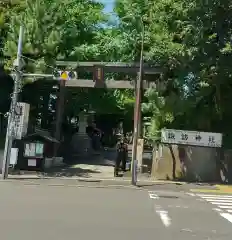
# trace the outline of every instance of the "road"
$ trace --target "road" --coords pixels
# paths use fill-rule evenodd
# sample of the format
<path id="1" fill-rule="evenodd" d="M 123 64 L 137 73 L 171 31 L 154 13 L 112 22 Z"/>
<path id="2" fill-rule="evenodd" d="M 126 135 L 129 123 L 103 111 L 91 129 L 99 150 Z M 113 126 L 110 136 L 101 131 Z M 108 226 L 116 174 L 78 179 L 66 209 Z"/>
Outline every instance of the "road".
<path id="1" fill-rule="evenodd" d="M 1 239 L 13 240 L 20 239 L 28 240 L 51 239 L 61 240 L 82 239 L 107 240 L 130 239 L 137 240 L 145 239 L 184 240 L 188 239 L 205 240 L 227 240 L 231 239 L 232 233 L 232 219 L 229 211 L 232 209 L 232 196 L 211 194 L 193 193 L 178 190 L 154 188 L 151 190 L 142 190 L 126 187 L 117 188 L 112 186 L 107 188 L 94 187 L 80 187 L 65 185 L 49 185 L 40 180 L 39 184 L 30 184 L 22 181 L 0 182 L 0 203 Z"/>

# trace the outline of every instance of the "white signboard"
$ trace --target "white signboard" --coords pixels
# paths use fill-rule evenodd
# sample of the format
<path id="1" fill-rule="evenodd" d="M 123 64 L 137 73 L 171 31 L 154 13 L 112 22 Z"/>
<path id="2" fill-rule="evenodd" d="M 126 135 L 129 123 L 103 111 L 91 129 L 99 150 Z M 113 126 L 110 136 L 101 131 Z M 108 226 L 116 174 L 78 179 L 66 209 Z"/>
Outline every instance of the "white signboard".
<path id="1" fill-rule="evenodd" d="M 15 122 L 15 135 L 16 139 L 20 139 L 27 134 L 27 132 L 29 117 L 30 105 L 26 103 L 18 102 L 16 112 L 17 114 Z"/>
<path id="2" fill-rule="evenodd" d="M 214 147 L 221 147 L 222 143 L 222 134 L 220 133 L 203 132 L 191 131 L 180 130 L 170 129 L 163 129 L 161 132 L 161 139 L 162 143 L 175 144 L 191 145 L 195 146 Z"/>
<path id="3" fill-rule="evenodd" d="M 32 167 L 36 167 L 36 162 L 37 164 L 36 159 L 28 159 L 28 166 Z"/>
<path id="4" fill-rule="evenodd" d="M 18 148 L 11 148 L 10 163 L 12 165 L 16 165 L 17 164 L 18 154 Z"/>

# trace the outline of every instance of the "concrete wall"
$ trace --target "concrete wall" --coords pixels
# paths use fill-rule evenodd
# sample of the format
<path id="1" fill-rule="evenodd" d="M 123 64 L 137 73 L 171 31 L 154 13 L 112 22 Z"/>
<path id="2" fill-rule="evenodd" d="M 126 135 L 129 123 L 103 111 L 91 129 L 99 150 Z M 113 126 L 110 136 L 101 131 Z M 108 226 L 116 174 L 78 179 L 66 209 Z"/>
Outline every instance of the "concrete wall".
<path id="1" fill-rule="evenodd" d="M 216 181 L 217 177 L 217 169 L 216 164 L 218 155 L 217 154 L 217 150 L 213 148 L 209 148 L 171 145 L 173 146 L 169 147 L 164 145 L 159 147 L 159 150 L 154 152 L 153 157 L 152 176 L 161 179 L 173 179 L 174 176 L 177 179 L 183 179 L 189 181 Z M 175 169 L 174 174 L 173 171 L 174 167 Z"/>

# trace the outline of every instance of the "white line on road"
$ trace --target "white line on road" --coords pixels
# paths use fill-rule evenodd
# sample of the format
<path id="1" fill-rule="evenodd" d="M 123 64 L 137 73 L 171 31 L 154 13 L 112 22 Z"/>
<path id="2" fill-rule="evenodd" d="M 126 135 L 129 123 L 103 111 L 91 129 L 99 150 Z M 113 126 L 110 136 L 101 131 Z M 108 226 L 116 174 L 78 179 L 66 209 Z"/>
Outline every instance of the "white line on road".
<path id="1" fill-rule="evenodd" d="M 232 199 L 214 199 L 208 198 L 210 199 L 203 199 L 210 202 L 226 203 L 229 203 L 227 202 L 232 203 Z"/>
<path id="2" fill-rule="evenodd" d="M 168 212 L 163 210 L 157 210 L 156 212 L 158 213 L 165 227 L 169 227 L 171 224 L 171 220 L 169 216 L 168 217 Z"/>
<path id="3" fill-rule="evenodd" d="M 185 193 L 188 195 L 193 197 L 196 196 L 194 193 Z"/>
<path id="4" fill-rule="evenodd" d="M 223 211 L 219 208 L 214 208 L 212 209 L 218 212 L 222 212 Z"/>
<path id="5" fill-rule="evenodd" d="M 173 205 L 169 205 L 166 207 L 171 208 L 177 208 L 188 209 L 190 207 L 186 206 Z"/>
<path id="6" fill-rule="evenodd" d="M 220 205 L 217 207 L 224 209 L 232 209 L 232 206 L 227 206 L 229 205 L 225 206 Z"/>
<path id="7" fill-rule="evenodd" d="M 156 213 L 160 216 L 161 220 L 165 227 L 169 227 L 171 224 L 171 218 L 169 216 L 167 211 L 164 211 L 160 205 L 155 205 L 155 209 Z"/>
<path id="8" fill-rule="evenodd" d="M 229 213 L 220 213 L 221 216 L 227 220 L 232 223 L 232 215 Z"/>
<path id="9" fill-rule="evenodd" d="M 171 220 L 169 216 L 167 211 L 164 211 L 160 205 L 155 205 L 155 209 L 156 213 L 160 216 L 161 220 L 163 223 L 165 227 L 169 227 L 171 224 Z M 155 192 L 151 191 L 148 192 L 149 194 L 150 199 L 159 199 L 159 197 Z"/>
<path id="10" fill-rule="evenodd" d="M 213 208 L 213 210 L 217 211 L 220 215 L 220 216 L 224 218 L 230 222 L 232 223 L 232 214 L 229 213 L 232 213 L 232 195 L 216 195 L 200 194 L 196 194 L 200 197 L 206 201 L 209 202 L 214 205 L 217 205 L 217 208 Z"/>
<path id="11" fill-rule="evenodd" d="M 196 194 L 199 196 L 203 198 L 214 198 L 221 199 L 219 198 L 224 199 L 232 199 L 232 196 L 230 195 L 215 195 L 201 194 Z"/>
<path id="12" fill-rule="evenodd" d="M 228 206 L 232 206 L 232 202 L 222 202 L 216 201 L 218 202 L 211 202 L 212 204 L 217 205 L 224 206 L 224 205 Z"/>
<path id="13" fill-rule="evenodd" d="M 160 197 L 158 195 L 153 192 L 149 192 L 149 197 L 152 199 L 158 199 Z"/>

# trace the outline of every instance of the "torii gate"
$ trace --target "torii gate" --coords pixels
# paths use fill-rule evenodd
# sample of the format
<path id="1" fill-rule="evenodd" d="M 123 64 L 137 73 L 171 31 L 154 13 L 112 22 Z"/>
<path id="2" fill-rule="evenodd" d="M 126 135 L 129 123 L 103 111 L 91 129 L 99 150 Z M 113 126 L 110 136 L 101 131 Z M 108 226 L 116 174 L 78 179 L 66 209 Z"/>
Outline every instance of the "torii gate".
<path id="1" fill-rule="evenodd" d="M 78 62 L 60 61 L 56 61 L 56 69 L 61 69 L 67 71 L 76 71 L 76 79 L 68 80 L 69 81 L 61 80 L 60 83 L 60 88 L 57 107 L 56 121 L 55 134 L 56 139 L 60 140 L 60 132 L 64 106 L 65 92 L 65 88 L 68 87 L 96 88 L 124 89 L 136 89 L 136 83 L 137 85 L 136 76 L 140 69 L 139 63 L 113 62 Z M 154 85 L 156 78 L 160 75 L 162 71 L 160 67 L 158 66 L 144 63 L 142 71 L 143 73 L 142 89 L 146 89 Z M 105 79 L 105 73 L 120 73 L 129 74 L 135 77 L 134 80 L 122 79 L 124 80 Z M 78 76 L 81 72 L 90 72 L 94 75 L 92 79 L 79 79 Z"/>

